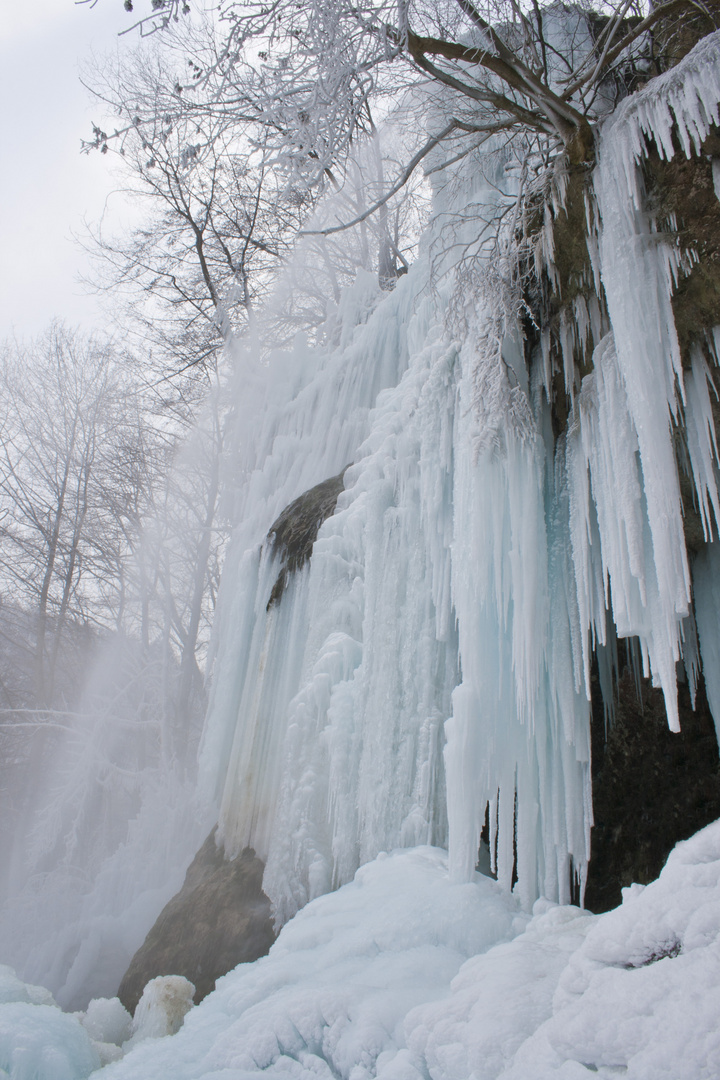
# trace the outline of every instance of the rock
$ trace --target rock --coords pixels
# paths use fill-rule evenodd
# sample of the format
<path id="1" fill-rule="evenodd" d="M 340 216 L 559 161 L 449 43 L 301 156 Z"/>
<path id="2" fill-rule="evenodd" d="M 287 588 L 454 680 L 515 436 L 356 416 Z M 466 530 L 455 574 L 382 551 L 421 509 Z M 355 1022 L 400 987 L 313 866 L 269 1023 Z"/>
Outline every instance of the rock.
<path id="1" fill-rule="evenodd" d="M 326 480 L 305 492 L 285 508 L 270 528 L 267 538 L 275 554 L 279 554 L 282 561 L 282 567 L 268 601 L 268 610 L 282 597 L 289 575 L 300 569 L 309 560 L 321 524 L 334 513 L 338 497 L 344 488 L 344 477 L 348 465 L 339 474 Z"/>
<path id="2" fill-rule="evenodd" d="M 605 737 L 602 703 L 596 683 L 593 688 L 593 807 L 595 823 L 591 835 L 591 850 L 585 904 L 594 912 L 605 912 L 621 903 L 623 888 L 635 883 L 646 884 L 658 877 L 674 845 L 720 817 L 720 771 L 714 725 L 706 699 L 703 680 L 699 681 L 695 711 L 692 707 L 687 683 L 680 682 L 678 699 L 681 733 L 669 731 L 662 691 L 653 687 L 648 679 L 639 680 L 639 696 L 632 673 L 627 667 L 618 682 L 615 717 Z"/>
<path id="3" fill-rule="evenodd" d="M 134 1013 L 147 983 L 158 976 L 180 975 L 191 981 L 195 988 L 194 999 L 196 1004 L 214 988 L 215 980 L 241 963 L 252 961 L 266 954 L 275 938 L 269 900 L 262 891 L 263 864 L 248 847 L 234 860 L 225 860 L 223 850 L 216 846 L 214 829 L 198 852 L 188 869 L 182 889 L 164 908 L 131 962 L 118 991 L 118 996 L 129 1012 Z"/>

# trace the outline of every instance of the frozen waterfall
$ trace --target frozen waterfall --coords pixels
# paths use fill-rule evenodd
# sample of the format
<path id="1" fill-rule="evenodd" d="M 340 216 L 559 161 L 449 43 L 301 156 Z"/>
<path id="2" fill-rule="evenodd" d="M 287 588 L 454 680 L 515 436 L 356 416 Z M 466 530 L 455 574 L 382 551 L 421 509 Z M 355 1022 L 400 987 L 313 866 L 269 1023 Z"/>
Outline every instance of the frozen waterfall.
<path id="1" fill-rule="evenodd" d="M 363 277 L 345 298 L 341 345 L 326 350 L 300 390 L 278 407 L 271 364 L 267 407 L 250 442 L 257 462 L 237 494 L 238 526 L 224 579 L 213 694 L 201 756 L 202 783 L 221 803 L 220 832 L 231 854 L 250 844 L 267 863 L 264 885 L 282 924 L 309 900 L 350 880 L 357 868 L 384 850 L 427 843 L 449 847 L 451 873 L 466 880 L 475 868 L 486 811 L 493 868 L 506 889 L 514 880 L 525 906 L 541 894 L 566 903 L 586 870 L 591 826 L 589 720 L 590 665 L 594 647 L 608 643 L 608 620 L 619 638 L 638 638 L 644 671 L 664 691 L 670 726 L 677 728 L 676 665 L 684 657 L 690 674 L 698 664 L 674 431 L 681 425 L 706 537 L 716 536 L 718 461 L 708 398 L 716 390 L 706 359 L 698 350 L 690 372 L 683 372 L 670 301 L 681 263 L 642 209 L 640 170 L 645 135 L 654 138 L 666 158 L 675 152 L 668 132 L 675 123 L 684 153 L 697 149 L 718 113 L 718 34 L 709 37 L 679 66 L 628 100 L 604 127 L 595 179 L 594 271 L 607 296 L 609 327 L 596 327 L 592 371 L 570 389 L 574 401 L 566 435 L 555 441 L 550 424 L 545 359 L 523 356 L 521 327 L 504 294 L 502 275 L 476 266 L 472 291 L 460 271 L 429 279 L 432 227 L 421 259 L 367 318 L 369 282 Z M 267 605 L 280 566 L 264 536 L 283 505 L 351 462 L 335 513 L 321 525 L 310 563 L 293 575 L 278 605 Z M 463 200 L 495 212 L 516 178 L 498 153 L 458 165 L 453 184 L 436 190 L 437 211 L 462 213 Z M 718 612 L 712 588 L 705 588 L 698 604 L 699 646 L 712 665 L 718 649 Z M 462 289 L 463 319 L 447 319 Z M 712 673 L 708 683 L 717 718 L 717 694 Z M 707 351 L 717 361 L 717 332 Z M 716 559 L 713 542 L 702 565 Z"/>

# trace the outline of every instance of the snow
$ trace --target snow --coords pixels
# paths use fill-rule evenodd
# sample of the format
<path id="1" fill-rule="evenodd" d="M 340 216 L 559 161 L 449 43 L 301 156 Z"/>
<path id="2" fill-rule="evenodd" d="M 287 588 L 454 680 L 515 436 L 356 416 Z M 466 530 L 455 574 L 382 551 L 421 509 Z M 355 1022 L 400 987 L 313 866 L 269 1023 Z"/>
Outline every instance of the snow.
<path id="1" fill-rule="evenodd" d="M 465 960 L 519 933 L 528 922 L 516 901 L 506 896 L 496 883 L 477 874 L 473 882 L 457 884 L 448 878 L 446 854 L 435 848 L 423 847 L 384 855 L 359 870 L 352 883 L 307 905 L 283 930 L 268 957 L 244 966 L 220 980 L 214 993 L 189 1014 L 181 1031 L 172 1039 L 144 1043 L 107 1071 L 108 1080 L 168 1074 L 179 1080 L 212 1075 L 228 1068 L 232 1076 L 265 1070 L 275 1075 L 366 1077 L 398 1074 L 402 1062 L 406 1075 L 418 1075 L 404 1050 L 403 1021 L 412 1008 L 442 995 Z"/>
<path id="2" fill-rule="evenodd" d="M 11 1080 L 85 1080 L 100 1064 L 100 1057 L 78 1020 L 49 1005 L 34 1005 L 17 1002 L 0 1006 L 0 1076 L 8 1075 Z"/>
<path id="3" fill-rule="evenodd" d="M 645 887 L 636 884 L 624 890 L 622 906 L 594 920 L 581 946 L 572 954 L 559 979 L 553 1002 L 553 1015 L 525 1042 L 503 1080 L 520 1080 L 585 1075 L 579 1068 L 569 1071 L 567 1062 L 577 1063 L 605 1078 L 621 1074 L 633 1080 L 671 1080 L 716 1076 L 720 1070 L 720 1034 L 717 1023 L 717 1007 L 720 996 L 720 822 L 716 822 L 685 842 L 677 844 L 658 880 Z"/>
<path id="4" fill-rule="evenodd" d="M 104 1080 L 220 1080 L 249 1080 L 256 1077 L 403 1080 L 544 1080 L 595 1075 L 608 1080 L 621 1074 L 631 1080 L 706 1080 L 720 1072 L 720 1032 L 716 1021 L 720 987 L 720 821 L 675 847 L 658 880 L 624 889 L 622 905 L 602 916 L 539 899 L 530 916 L 494 881 L 477 873 L 471 882 L 453 882 L 444 852 L 427 846 L 384 854 L 358 871 L 353 882 L 308 904 L 283 930 L 267 957 L 239 967 L 220 980 L 216 990 L 188 1013 L 180 1031 L 171 1037 L 151 1038 L 127 1049 L 126 1057 L 94 1074 Z M 43 1045 L 71 1046 L 65 1029 L 46 1027 Z M 55 1013 L 60 1020 L 77 1022 L 46 1006 L 23 1005 L 23 1009 Z M 87 1076 L 78 1071 L 52 1074 L 54 1080 Z"/>
<path id="5" fill-rule="evenodd" d="M 87 1032 L 94 1041 L 114 1044 L 120 1047 L 130 1036 L 132 1018 L 118 998 L 103 998 L 91 1000 L 84 1014 L 80 1014 L 80 1021 Z"/>
<path id="6" fill-rule="evenodd" d="M 0 1005 L 15 1002 L 29 1003 L 35 1005 L 56 1005 L 52 995 L 45 987 L 30 985 L 22 982 L 11 967 L 4 965 L 0 965 Z"/>
<path id="7" fill-rule="evenodd" d="M 11 968 L 1 965 L 0 970 L 0 1078 L 12 1080 L 85 1080 L 101 1063 L 102 1059 L 77 1017 L 65 1014 L 54 1004 L 51 993 L 43 988 L 22 983 Z"/>

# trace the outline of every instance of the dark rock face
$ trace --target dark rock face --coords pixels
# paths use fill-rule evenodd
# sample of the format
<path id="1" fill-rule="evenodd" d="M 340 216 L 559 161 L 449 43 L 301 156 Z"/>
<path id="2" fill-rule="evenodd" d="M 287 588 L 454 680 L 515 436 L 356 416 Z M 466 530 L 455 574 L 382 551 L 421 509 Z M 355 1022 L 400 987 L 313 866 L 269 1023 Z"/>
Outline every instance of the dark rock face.
<path id="1" fill-rule="evenodd" d="M 249 847 L 233 860 L 225 860 L 223 850 L 216 847 L 214 829 L 198 852 L 188 869 L 182 889 L 165 907 L 132 960 L 117 992 L 124 1006 L 133 1014 L 147 981 L 160 975 L 182 975 L 194 983 L 196 1004 L 213 989 L 216 979 L 241 963 L 252 961 L 267 953 L 275 938 L 269 900 L 262 891 L 263 863 Z"/>
<path id="2" fill-rule="evenodd" d="M 267 606 L 268 610 L 274 604 L 279 601 L 286 586 L 289 575 L 300 569 L 309 560 L 320 526 L 334 512 L 339 494 L 344 488 L 344 476 L 348 466 L 339 474 L 326 480 L 305 492 L 285 508 L 270 528 L 267 538 L 275 554 L 279 554 L 282 560 L 282 567 L 274 586 Z"/>
<path id="3" fill-rule="evenodd" d="M 674 734 L 668 730 L 662 691 L 653 688 L 648 680 L 642 680 L 639 699 L 632 673 L 627 667 L 619 680 L 617 713 L 605 739 L 603 711 L 600 695 L 593 692 L 593 804 L 595 823 L 592 833 L 589 870 L 585 904 L 593 912 L 603 912 L 621 903 L 621 889 L 635 882 L 646 884 L 657 877 L 674 845 L 720 817 L 720 773 L 717 742 L 702 680 L 697 692 L 696 711 L 692 710 L 687 683 L 679 686 L 680 733 Z"/>

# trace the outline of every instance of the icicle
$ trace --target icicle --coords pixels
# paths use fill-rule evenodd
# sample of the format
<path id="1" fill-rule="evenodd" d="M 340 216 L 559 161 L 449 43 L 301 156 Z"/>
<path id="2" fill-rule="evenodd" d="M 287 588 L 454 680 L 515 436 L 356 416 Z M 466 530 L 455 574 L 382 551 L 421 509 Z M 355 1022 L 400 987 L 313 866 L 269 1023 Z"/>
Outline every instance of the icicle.
<path id="1" fill-rule="evenodd" d="M 673 157 L 672 130 L 676 131 L 686 156 L 698 149 L 718 115 L 720 76 L 716 60 L 720 31 L 704 39 L 680 64 L 625 101 L 603 127 L 594 186 L 601 222 L 599 251 L 602 276 L 614 338 L 618 385 L 617 400 L 635 439 L 640 468 L 632 485 L 641 487 L 642 499 L 634 495 L 635 510 L 620 492 L 627 539 L 626 554 L 617 562 L 618 545 L 614 523 L 602 512 L 602 489 L 612 478 L 607 472 L 604 483 L 593 482 L 605 569 L 612 581 L 614 615 L 620 636 L 638 633 L 645 668 L 650 667 L 654 684 L 663 687 L 670 727 L 679 730 L 675 666 L 681 655 L 681 625 L 690 608 L 690 582 L 671 420 L 678 421 L 678 395 L 685 404 L 690 457 L 706 535 L 709 528 L 709 505 L 715 507 L 718 497 L 712 462 L 715 451 L 708 422 L 707 372 L 697 359 L 686 388 L 671 301 L 680 266 L 680 254 L 659 241 L 643 211 L 639 161 L 645 152 L 645 137 L 654 138 L 662 156 Z M 600 481 L 599 462 L 589 466 Z M 592 439 L 586 445 L 588 461 L 592 455 Z M 635 513 L 631 533 L 626 530 Z"/>
<path id="2" fill-rule="evenodd" d="M 608 617 L 607 645 L 598 643 L 596 649 L 598 669 L 598 675 L 603 704 L 605 733 L 606 737 L 615 717 L 615 689 L 618 672 L 617 641 L 613 621 Z"/>
<path id="3" fill-rule="evenodd" d="M 718 492 L 718 452 L 709 386 L 717 399 L 717 393 L 704 357 L 700 348 L 696 345 L 692 353 L 692 370 L 686 374 L 686 402 L 685 419 L 688 450 L 705 540 L 717 537 L 720 520 L 720 498 Z M 715 529 L 710 512 L 710 506 L 714 515 Z"/>
<path id="4" fill-rule="evenodd" d="M 610 606 L 619 637 L 638 635 L 643 656 L 647 658 L 645 674 L 652 673 L 654 684 L 663 687 L 671 730 L 678 730 L 675 664 L 681 657 L 681 622 L 688 610 L 678 612 L 663 588 L 664 582 L 651 527 L 645 471 L 636 426 L 631 414 L 611 335 L 601 341 L 593 356 L 594 372 L 583 381 L 576 423 L 568 438 L 569 475 L 571 479 L 571 528 L 573 555 L 578 574 L 582 616 L 601 644 L 605 642 L 604 613 L 596 599 L 591 605 L 587 599 L 596 596 L 597 576 L 600 572 L 605 585 L 606 606 Z M 595 526 L 587 527 L 596 520 L 597 535 L 593 540 Z"/>

